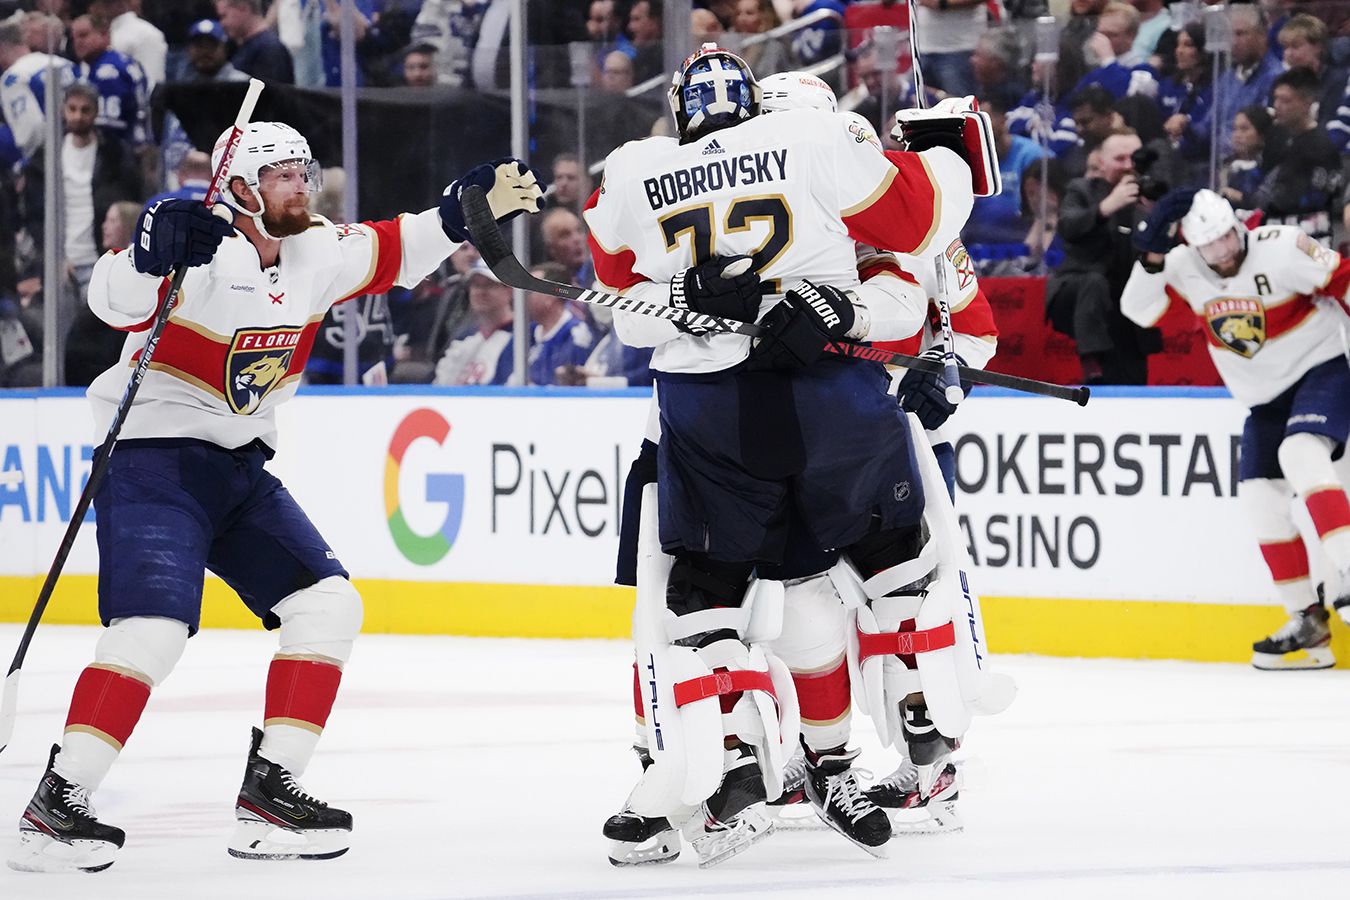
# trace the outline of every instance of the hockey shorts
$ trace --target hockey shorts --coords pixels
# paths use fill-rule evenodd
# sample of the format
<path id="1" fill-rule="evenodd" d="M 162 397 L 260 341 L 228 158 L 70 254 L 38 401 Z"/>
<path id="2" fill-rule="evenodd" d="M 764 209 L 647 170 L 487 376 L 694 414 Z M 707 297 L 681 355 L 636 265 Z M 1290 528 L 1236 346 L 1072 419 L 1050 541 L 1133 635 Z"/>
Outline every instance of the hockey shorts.
<path id="1" fill-rule="evenodd" d="M 1296 383 L 1272 401 L 1251 408 L 1242 433 L 1239 469 L 1240 481 L 1257 478 L 1280 479 L 1284 477 L 1278 459 L 1278 448 L 1287 435 L 1304 432 L 1326 436 L 1336 443 L 1332 458 L 1340 459 L 1350 430 L 1350 367 L 1344 357 L 1338 356 L 1312 368 Z"/>

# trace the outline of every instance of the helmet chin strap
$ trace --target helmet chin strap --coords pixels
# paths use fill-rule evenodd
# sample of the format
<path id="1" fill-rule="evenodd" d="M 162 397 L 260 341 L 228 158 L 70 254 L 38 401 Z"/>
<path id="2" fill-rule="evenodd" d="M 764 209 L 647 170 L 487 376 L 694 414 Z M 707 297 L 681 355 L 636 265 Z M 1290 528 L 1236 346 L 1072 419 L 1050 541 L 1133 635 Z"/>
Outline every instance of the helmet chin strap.
<path id="1" fill-rule="evenodd" d="M 250 190 L 258 203 L 259 209 L 256 213 L 245 208 L 239 201 L 231 187 L 222 197 L 222 201 L 237 212 L 250 218 L 262 237 L 269 240 L 281 240 L 269 232 L 264 223 L 263 217 L 265 213 L 265 203 L 259 190 L 250 186 Z"/>

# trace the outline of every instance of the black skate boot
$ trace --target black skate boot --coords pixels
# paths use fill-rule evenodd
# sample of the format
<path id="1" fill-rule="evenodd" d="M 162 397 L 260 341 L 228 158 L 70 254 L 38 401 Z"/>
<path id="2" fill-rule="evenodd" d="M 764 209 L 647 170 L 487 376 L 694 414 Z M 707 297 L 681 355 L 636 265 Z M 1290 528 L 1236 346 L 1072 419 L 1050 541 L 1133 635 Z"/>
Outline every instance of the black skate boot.
<path id="1" fill-rule="evenodd" d="M 612 866 L 632 866 L 672 862 L 679 857 L 681 846 L 680 833 L 666 817 L 653 818 L 640 815 L 626 806 L 623 810 L 607 819 L 603 827 L 603 836 L 610 841 L 608 856 Z M 635 744 L 633 748 L 645 772 L 652 762 L 648 748 Z"/>
<path id="2" fill-rule="evenodd" d="M 849 751 L 841 747 L 818 755 L 808 751 L 806 758 L 807 773 L 805 791 L 817 814 L 828 826 L 872 855 L 881 858 L 886 857 L 884 846 L 891 836 L 891 826 L 886 814 L 865 795 L 852 764 L 860 752 L 856 749 Z"/>
<path id="3" fill-rule="evenodd" d="M 703 805 L 704 821 L 702 833 L 692 839 L 699 861 L 700 869 L 715 866 L 740 853 L 773 832 L 773 822 L 765 813 L 766 792 L 760 767 L 750 746 L 742 745 L 725 751 L 725 770 L 720 787 Z"/>
<path id="4" fill-rule="evenodd" d="M 20 848 L 9 861 L 10 868 L 20 871 L 43 872 L 99 872 L 111 866 L 124 843 L 125 835 L 121 829 L 99 822 L 91 805 L 88 789 L 68 781 L 53 770 L 54 760 L 61 747 L 53 744 L 46 770 L 19 823 Z"/>
<path id="5" fill-rule="evenodd" d="M 308 795 L 287 769 L 258 755 L 263 735 L 261 730 L 254 727 L 244 780 L 236 804 L 237 828 L 227 850 L 236 858 L 273 860 L 292 859 L 328 859 L 342 855 L 349 847 L 352 818 L 348 812 L 334 808 Z"/>
<path id="6" fill-rule="evenodd" d="M 962 825 L 955 813 L 955 803 L 959 798 L 959 780 L 956 766 L 949 762 L 943 767 L 928 796 L 920 792 L 918 767 L 906 759 L 895 772 L 864 792 L 870 800 L 888 813 L 894 833 L 926 834 L 961 830 Z M 923 816 L 911 815 L 906 811 L 923 811 Z"/>
<path id="7" fill-rule="evenodd" d="M 1272 635 L 1253 644 L 1252 666 L 1261 670 L 1302 670 L 1331 668 L 1336 662 L 1330 647 L 1329 613 L 1319 601 L 1293 614 L 1287 623 Z"/>

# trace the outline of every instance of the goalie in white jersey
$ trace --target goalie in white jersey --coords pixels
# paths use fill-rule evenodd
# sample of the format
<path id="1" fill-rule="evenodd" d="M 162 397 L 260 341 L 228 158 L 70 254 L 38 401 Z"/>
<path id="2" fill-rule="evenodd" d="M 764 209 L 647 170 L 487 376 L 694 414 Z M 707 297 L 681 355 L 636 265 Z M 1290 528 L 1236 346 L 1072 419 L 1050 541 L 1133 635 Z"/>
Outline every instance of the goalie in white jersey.
<path id="1" fill-rule="evenodd" d="M 843 548 L 879 597 L 904 589 L 925 536 L 921 530 L 924 491 L 902 414 L 885 391 L 885 374 L 875 366 L 823 356 L 832 340 L 905 337 L 918 325 L 912 313 L 846 291 L 858 284 L 853 241 L 915 254 L 953 240 L 969 212 L 976 170 L 987 171 L 989 158 L 966 162 L 961 114 L 950 116 L 925 153 L 878 154 L 860 145 L 843 120 L 823 110 L 795 110 L 760 119 L 757 82 L 739 57 L 707 45 L 677 71 L 670 96 L 681 139 L 651 139 L 623 146 L 606 160 L 606 181 L 586 209 L 598 282 L 634 297 L 761 325 L 768 333 L 753 344 L 744 336 L 683 331 L 669 322 L 616 313 L 616 329 L 625 343 L 653 347 L 660 409 L 657 485 L 646 488 L 634 628 L 652 761 L 628 804 L 640 816 L 665 816 L 681 805 L 702 805 L 707 820 L 694 844 L 707 865 L 767 833 L 758 805 L 781 791 L 781 765 L 796 743 L 795 695 L 788 672 L 765 646 L 775 633 L 782 588 L 750 578 L 757 567 L 782 563 L 791 520 L 822 550 Z M 859 790 L 849 753 L 808 759 L 821 774 L 822 792 L 855 798 Z M 659 492 L 659 538 L 649 513 Z"/>
<path id="2" fill-rule="evenodd" d="M 170 272 L 188 266 L 179 301 L 165 327 L 94 500 L 100 561 L 99 614 L 106 629 L 74 690 L 64 735 L 20 823 L 21 847 L 11 866 L 32 871 L 97 871 L 112 865 L 125 833 L 98 820 L 89 802 L 135 727 L 153 688 L 169 675 L 199 623 L 205 569 L 219 575 L 268 629 L 279 629 L 279 649 L 268 671 L 262 729 L 254 728 L 229 853 L 248 859 L 325 859 L 346 852 L 352 816 L 307 795 L 299 783 L 328 717 L 362 617 L 362 603 L 339 560 L 280 482 L 263 467 L 276 448 L 275 408 L 294 394 L 318 326 L 331 305 L 361 294 L 416 284 L 467 238 L 458 197 L 464 184 L 482 185 L 499 220 L 542 207 L 541 192 L 527 166 L 510 159 L 479 165 L 448 188 L 438 207 L 386 221 L 338 226 L 308 211 L 319 173 L 305 139 L 287 124 L 265 122 L 248 125 L 228 172 L 219 172 L 228 131 L 214 149 L 223 200 L 234 212 L 234 227 L 193 200 L 163 200 L 143 210 L 131 249 L 104 255 L 94 267 L 89 305 L 106 323 L 129 332 L 120 361 L 88 390 L 100 431 L 105 430 L 170 284 Z"/>
<path id="3" fill-rule="evenodd" d="M 1163 198 L 1135 238 L 1144 256 L 1136 264 L 1121 299 L 1122 312 L 1144 328 L 1156 324 L 1174 300 L 1186 304 L 1200 320 L 1215 365 L 1234 398 L 1251 408 L 1241 438 L 1239 495 L 1249 513 L 1264 558 L 1290 619 L 1278 632 L 1254 644 L 1253 665 L 1261 669 L 1324 668 L 1333 665 L 1327 612 L 1311 581 L 1308 554 L 1291 514 L 1292 495 L 1303 500 L 1327 556 L 1338 570 L 1342 592 L 1350 588 L 1350 502 L 1332 464 L 1344 451 L 1350 426 L 1350 366 L 1345 355 L 1347 319 L 1343 304 L 1350 281 L 1350 264 L 1294 226 L 1270 225 L 1246 231 L 1225 199 L 1208 190 L 1176 193 Z M 1350 596 L 1333 601 L 1343 617 L 1350 617 Z M 1177 219 L 1184 244 L 1172 246 Z"/>

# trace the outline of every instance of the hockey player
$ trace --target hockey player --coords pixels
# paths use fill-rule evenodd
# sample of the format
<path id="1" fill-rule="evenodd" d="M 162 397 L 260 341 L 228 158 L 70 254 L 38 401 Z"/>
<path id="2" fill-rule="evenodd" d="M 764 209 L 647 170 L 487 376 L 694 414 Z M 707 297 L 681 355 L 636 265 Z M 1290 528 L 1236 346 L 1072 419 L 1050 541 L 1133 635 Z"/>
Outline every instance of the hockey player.
<path id="1" fill-rule="evenodd" d="M 1200 320 L 1213 361 L 1233 397 L 1250 408 L 1241 439 L 1239 495 L 1249 515 L 1264 558 L 1290 619 L 1281 629 L 1254 644 L 1252 665 L 1259 669 L 1324 668 L 1333 666 L 1327 611 L 1311 581 L 1307 551 L 1292 518 L 1290 502 L 1294 494 L 1304 502 L 1326 554 L 1338 571 L 1342 592 L 1350 588 L 1350 503 L 1331 463 L 1342 455 L 1350 428 L 1350 370 L 1342 339 L 1347 317 L 1341 305 L 1350 286 L 1350 265 L 1295 226 L 1269 225 L 1246 231 L 1227 200 L 1208 190 L 1175 193 L 1162 199 L 1135 238 L 1142 257 L 1135 265 L 1121 299 L 1122 312 L 1141 326 L 1152 327 L 1175 301 L 1186 304 Z M 1343 617 L 1350 617 L 1350 596 L 1333 602 Z M 1181 244 L 1173 247 L 1179 219 Z"/>
<path id="2" fill-rule="evenodd" d="M 630 344 L 654 346 L 662 431 L 657 458 L 661 539 L 643 531 L 635 628 L 644 686 L 653 761 L 630 799 L 630 810 L 645 818 L 700 801 L 707 821 L 695 845 L 704 864 L 717 861 L 767 833 L 758 805 L 779 792 L 784 745 L 793 746 L 792 689 L 780 662 L 757 641 L 758 612 L 775 608 L 771 587 L 746 596 L 755 568 L 782 562 L 789 520 L 795 517 L 819 548 L 847 547 L 868 576 L 890 571 L 909 558 L 921 541 L 922 485 L 915 480 L 908 434 L 878 370 L 845 362 L 818 362 L 828 340 L 882 336 L 891 318 L 831 284 L 856 285 L 852 237 L 890 249 L 921 251 L 936 240 L 953 238 L 968 213 L 974 175 L 961 156 L 941 149 L 887 159 L 859 146 L 842 122 L 830 113 L 808 109 L 758 119 L 758 87 L 742 59 L 707 44 L 677 71 L 670 95 L 681 137 L 629 143 L 607 159 L 606 182 L 586 210 L 599 282 L 639 298 L 763 324 L 769 334 L 754 345 L 741 336 L 685 333 L 667 322 L 615 315 L 620 336 Z M 825 796 L 851 807 L 861 792 L 847 755 L 813 761 Z M 965 152 L 960 136 L 965 117 L 946 115 L 948 146 Z M 725 761 L 709 755 L 726 742 Z M 655 509 L 655 491 L 648 487 L 646 505 Z M 987 172 L 983 156 L 969 165 Z M 771 297 L 761 301 L 761 278 Z"/>
<path id="3" fill-rule="evenodd" d="M 275 408 L 294 394 L 315 334 L 329 307 L 352 297 L 416 284 L 467 238 L 458 194 L 467 183 L 484 186 L 498 220 L 539 209 L 543 201 L 533 173 L 513 159 L 480 165 L 450 185 L 437 208 L 387 221 L 336 226 L 308 210 L 319 172 L 305 139 L 287 124 L 264 122 L 249 125 L 224 181 L 222 200 L 235 213 L 234 228 L 193 200 L 162 200 L 142 211 L 130 250 L 103 255 L 94 269 L 89 305 L 108 324 L 129 332 L 119 363 L 98 378 L 88 390 L 98 429 L 106 430 L 168 286 L 170 272 L 188 265 L 180 303 L 166 325 L 95 500 L 99 554 L 99 610 L 105 629 L 73 692 L 63 742 L 57 746 L 20 823 L 20 849 L 10 866 L 29 871 L 98 871 L 112 865 L 125 833 L 97 819 L 90 800 L 132 732 L 154 686 L 166 679 L 199 624 L 204 569 L 219 575 L 268 629 L 278 629 L 280 645 L 268 672 L 262 729 L 253 729 L 229 852 L 245 859 L 325 859 L 347 851 L 352 816 L 308 795 L 299 783 L 327 720 L 362 617 L 362 602 L 332 550 L 280 482 L 263 467 L 276 448 Z M 213 167 L 218 169 L 229 131 L 216 144 Z"/>

